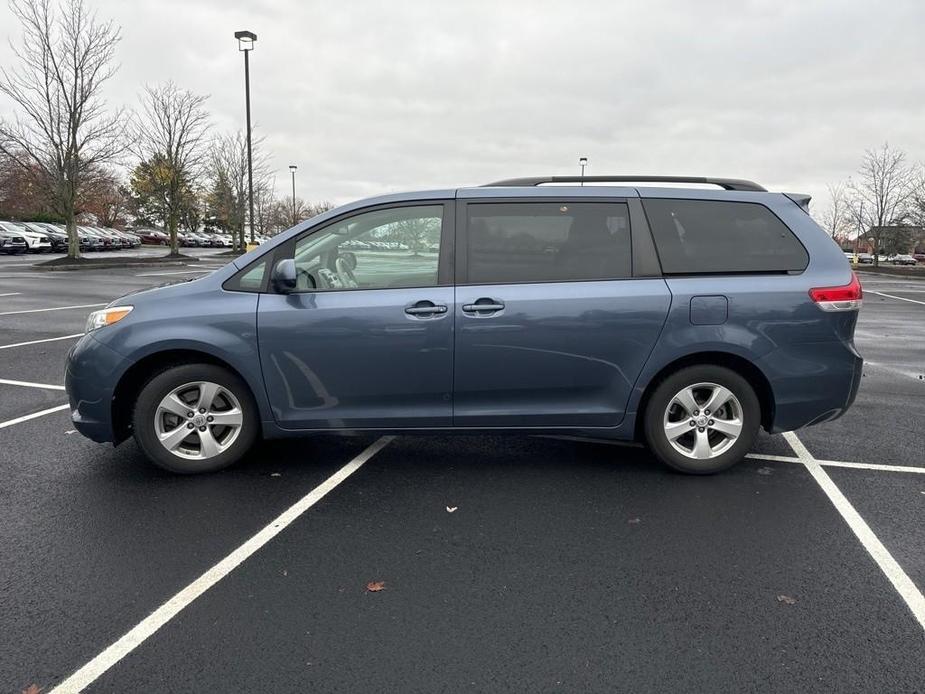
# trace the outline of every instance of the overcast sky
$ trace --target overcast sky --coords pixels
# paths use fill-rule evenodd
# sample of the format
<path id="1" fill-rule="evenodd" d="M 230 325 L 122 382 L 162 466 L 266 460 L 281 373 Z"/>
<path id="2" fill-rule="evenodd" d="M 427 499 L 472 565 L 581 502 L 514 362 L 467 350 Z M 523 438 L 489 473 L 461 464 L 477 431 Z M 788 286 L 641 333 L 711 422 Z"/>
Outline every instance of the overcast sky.
<path id="1" fill-rule="evenodd" d="M 101 18 L 111 18 L 122 26 L 119 73 L 106 90 L 111 104 L 135 106 L 140 85 L 170 80 L 197 93 L 208 94 L 216 132 L 244 127 L 243 64 L 232 32 L 247 28 L 259 35 L 251 60 L 252 104 L 256 133 L 264 136 L 281 194 L 289 190 L 288 164 L 298 164 L 298 196 L 340 202 L 389 191 L 477 184 L 512 176 L 576 173 L 579 155 L 590 157 L 590 173 L 708 175 L 751 178 L 775 190 L 808 192 L 825 205 L 825 184 L 845 178 L 856 169 L 864 149 L 888 141 L 917 161 L 925 158 L 925 1 L 858 2 L 848 0 L 647 2 L 507 0 L 445 2 L 266 0 L 87 0 Z M 18 42 L 19 29 L 6 5 L 0 6 L 0 33 Z M 10 65 L 11 55 L 5 40 L 0 48 L 0 63 Z M 10 116 L 11 104 L 0 101 L 0 114 Z"/>

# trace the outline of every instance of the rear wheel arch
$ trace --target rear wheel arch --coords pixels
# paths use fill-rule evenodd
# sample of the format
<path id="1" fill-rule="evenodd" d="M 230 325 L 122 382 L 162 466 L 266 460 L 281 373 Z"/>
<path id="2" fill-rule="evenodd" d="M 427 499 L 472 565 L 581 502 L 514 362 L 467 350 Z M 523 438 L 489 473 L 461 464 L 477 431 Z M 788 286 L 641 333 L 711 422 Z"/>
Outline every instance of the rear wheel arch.
<path id="1" fill-rule="evenodd" d="M 113 444 L 117 445 L 132 435 L 132 419 L 135 403 L 143 386 L 160 373 L 175 366 L 200 363 L 222 367 L 241 380 L 248 388 L 255 402 L 259 402 L 259 395 L 240 371 L 224 360 L 209 353 L 192 349 L 170 349 L 151 353 L 131 365 L 121 376 L 113 392 L 111 411 L 113 434 Z"/>
<path id="2" fill-rule="evenodd" d="M 770 430 L 775 415 L 775 403 L 773 391 L 766 376 L 754 363 L 743 357 L 729 352 L 705 351 L 686 355 L 665 365 L 650 379 L 639 402 L 635 424 L 635 438 L 640 441 L 644 439 L 643 425 L 645 409 L 652 394 L 659 384 L 672 374 L 686 367 L 705 364 L 725 367 L 737 373 L 748 381 L 755 391 L 761 408 L 761 426 L 766 430 Z"/>

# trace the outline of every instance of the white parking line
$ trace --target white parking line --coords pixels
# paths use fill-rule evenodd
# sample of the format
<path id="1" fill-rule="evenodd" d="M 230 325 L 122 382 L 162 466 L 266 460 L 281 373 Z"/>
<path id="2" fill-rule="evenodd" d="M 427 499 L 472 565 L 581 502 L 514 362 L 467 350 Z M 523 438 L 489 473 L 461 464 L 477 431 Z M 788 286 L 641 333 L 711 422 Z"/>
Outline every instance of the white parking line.
<path id="1" fill-rule="evenodd" d="M 78 305 L 37 309 L 21 310 L 4 312 L 0 312 L 0 316 L 32 313 L 65 310 L 82 308 L 101 307 L 107 305 L 103 303 L 94 303 L 96 304 Z"/>
<path id="2" fill-rule="evenodd" d="M 825 467 L 835 467 L 892 472 L 914 473 L 925 474 L 925 467 L 882 464 L 873 464 L 821 459 L 815 459 L 815 462 Z M 774 455 L 758 453 L 750 453 L 745 456 L 750 459 L 780 462 L 797 463 L 801 464 L 804 462 L 798 457 Z"/>
<path id="3" fill-rule="evenodd" d="M 31 345 L 48 342 L 55 341 L 78 338 L 83 336 L 84 332 L 83 333 L 75 334 L 58 337 L 42 339 L 4 345 L 0 345 L 0 350 Z"/>
<path id="4" fill-rule="evenodd" d="M 925 630 L 925 597 L 841 491 L 835 484 L 822 467 L 793 432 L 786 432 L 784 436 L 809 473 L 810 473 L 864 547 L 906 603 L 923 630 Z"/>
<path id="5" fill-rule="evenodd" d="M 0 423 L 0 429 L 4 428 L 33 419 L 66 409 L 71 407 L 67 404 L 62 405 L 50 408 Z"/>
<path id="6" fill-rule="evenodd" d="M 141 644 L 196 599 L 225 577 L 346 479 L 393 440 L 394 436 L 384 436 L 377 440 L 344 466 L 286 510 L 243 544 L 233 551 L 194 581 L 177 593 L 124 635 L 52 690 L 49 694 L 70 694 L 79 692 L 91 684 L 104 673 Z"/>
<path id="7" fill-rule="evenodd" d="M 9 292 L 7 293 L 0 293 L 0 297 L 4 297 L 20 295 L 22 293 L 16 292 Z"/>
<path id="8" fill-rule="evenodd" d="M 874 294 L 880 296 L 899 300 L 918 304 L 925 305 L 925 301 L 915 300 L 884 293 L 875 291 L 868 290 L 866 293 Z"/>
<path id="9" fill-rule="evenodd" d="M 0 379 L 0 384 L 9 385 L 28 387 L 43 389 L 62 390 L 60 391 L 66 390 L 64 386 L 55 385 L 38 383 L 4 379 Z"/>

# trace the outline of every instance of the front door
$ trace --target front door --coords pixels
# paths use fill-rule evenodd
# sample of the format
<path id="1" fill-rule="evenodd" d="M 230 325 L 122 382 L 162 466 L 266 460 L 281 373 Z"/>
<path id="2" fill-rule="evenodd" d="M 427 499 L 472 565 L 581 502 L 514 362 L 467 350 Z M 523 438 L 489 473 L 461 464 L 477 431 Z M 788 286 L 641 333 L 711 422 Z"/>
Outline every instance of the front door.
<path id="1" fill-rule="evenodd" d="M 622 421 L 630 392 L 665 322 L 671 296 L 662 278 L 634 278 L 628 205 L 618 201 L 564 201 L 460 202 L 457 289 L 454 424 L 459 427 L 615 427 Z"/>
<path id="2" fill-rule="evenodd" d="M 296 291 L 288 294 L 270 293 L 261 295 L 258 308 L 258 336 L 261 364 L 269 399 L 278 425 L 292 429 L 387 428 L 449 426 L 452 421 L 452 388 L 454 291 L 448 244 L 452 243 L 452 203 L 430 202 L 385 207 L 347 216 L 295 239 L 277 254 L 275 262 L 287 257 L 295 259 L 298 280 Z"/>

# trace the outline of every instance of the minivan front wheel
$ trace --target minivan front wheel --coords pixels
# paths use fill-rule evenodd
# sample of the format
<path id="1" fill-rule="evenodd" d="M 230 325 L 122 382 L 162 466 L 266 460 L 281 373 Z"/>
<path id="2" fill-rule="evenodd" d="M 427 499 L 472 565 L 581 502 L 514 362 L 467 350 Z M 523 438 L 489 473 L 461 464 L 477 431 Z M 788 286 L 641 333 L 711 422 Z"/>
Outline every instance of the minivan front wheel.
<path id="1" fill-rule="evenodd" d="M 662 381 L 656 388 L 648 402 L 644 416 L 645 436 L 651 450 L 663 463 L 679 471 L 692 474 L 710 474 L 722 471 L 741 461 L 752 447 L 760 424 L 761 410 L 755 391 L 741 375 L 727 368 L 713 365 L 696 365 L 679 370 Z"/>
<path id="2" fill-rule="evenodd" d="M 209 364 L 184 364 L 167 369 L 154 377 L 143 387 L 136 402 L 133 418 L 134 437 L 139 446 L 155 464 L 172 472 L 189 474 L 219 470 L 232 464 L 241 458 L 255 441 L 258 431 L 257 409 L 247 385 L 238 377 L 222 367 Z"/>

